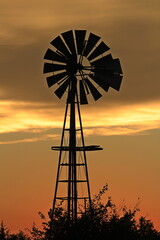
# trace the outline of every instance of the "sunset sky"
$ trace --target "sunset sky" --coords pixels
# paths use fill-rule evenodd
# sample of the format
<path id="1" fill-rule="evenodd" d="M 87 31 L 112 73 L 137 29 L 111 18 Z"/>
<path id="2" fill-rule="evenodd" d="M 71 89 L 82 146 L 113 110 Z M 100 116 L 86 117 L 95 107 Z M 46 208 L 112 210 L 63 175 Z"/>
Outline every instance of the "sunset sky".
<path id="1" fill-rule="evenodd" d="M 1 156 L 0 163 L 0 219 L 13 231 L 30 227 L 34 221 L 39 225 L 38 211 L 46 212 L 51 208 L 57 166 L 58 154 L 50 150 L 52 145 L 59 145 L 64 114 L 65 104 L 65 97 L 60 100 L 54 95 L 54 88 L 48 89 L 45 78 L 42 72 L 44 62 L 43 56 L 51 40 L 61 33 L 73 29 L 79 29 L 86 30 L 100 36 L 105 43 L 110 47 L 113 58 L 120 58 L 124 76 L 120 92 L 110 89 L 108 93 L 103 92 L 103 97 L 99 100 L 81 108 L 86 144 L 97 144 L 103 147 L 103 151 L 87 154 L 92 197 L 105 183 L 109 184 L 108 196 L 112 196 L 113 201 L 120 207 L 124 200 L 128 207 L 133 207 L 140 201 L 141 214 L 152 220 L 160 231 L 160 98 L 160 0 L 60 0 L 0 0 L 0 127 L 0 152 Z"/>

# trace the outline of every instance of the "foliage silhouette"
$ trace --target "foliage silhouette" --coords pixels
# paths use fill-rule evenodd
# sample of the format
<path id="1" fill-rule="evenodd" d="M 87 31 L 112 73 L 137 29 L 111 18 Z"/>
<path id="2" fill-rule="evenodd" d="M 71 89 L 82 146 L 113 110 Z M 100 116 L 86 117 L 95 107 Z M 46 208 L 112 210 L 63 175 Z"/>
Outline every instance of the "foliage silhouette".
<path id="1" fill-rule="evenodd" d="M 11 234 L 9 229 L 4 225 L 3 221 L 1 222 L 0 233 L 0 240 L 30 240 L 32 239 L 28 236 L 27 235 L 27 234 L 22 231 L 18 231 L 20 232 L 16 234 Z"/>
<path id="2" fill-rule="evenodd" d="M 137 206 L 132 209 L 127 208 L 127 207 L 124 203 L 120 210 L 116 206 L 112 201 L 111 197 L 108 197 L 106 203 L 102 200 L 108 188 L 106 184 L 95 197 L 92 201 L 92 207 L 93 215 L 89 210 L 89 205 L 85 214 L 79 217 L 76 225 L 69 226 L 67 219 L 67 210 L 62 208 L 61 204 L 57 207 L 54 216 L 51 229 L 51 217 L 52 213 L 51 209 L 48 213 L 50 221 L 47 221 L 45 216 L 39 211 L 39 215 L 42 220 L 42 229 L 37 228 L 35 223 L 30 231 L 29 229 L 29 236 L 25 233 L 21 231 L 17 234 L 10 234 L 9 231 L 3 223 L 1 223 L 0 234 L 0 240 L 66 240 L 160 240 L 160 233 L 154 227 L 153 223 L 149 220 L 144 217 L 137 218 L 136 214 L 139 210 Z"/>
<path id="3" fill-rule="evenodd" d="M 8 238 L 7 237 L 9 236 L 9 230 L 4 224 L 2 220 L 0 228 L 0 240 L 4 240 Z"/>
<path id="4" fill-rule="evenodd" d="M 89 205 L 86 214 L 78 218 L 77 224 L 70 227 L 67 221 L 67 212 L 60 204 L 56 209 L 54 214 L 54 218 L 52 224 L 52 229 L 50 229 L 51 221 L 47 222 L 44 215 L 42 213 L 38 213 L 43 221 L 43 232 L 41 236 L 41 240 L 52 240 L 50 239 L 59 240 L 92 240 L 106 240 L 142 240 L 160 240 L 160 234 L 154 227 L 152 222 L 144 217 L 136 218 L 136 215 L 139 210 L 137 206 L 132 209 L 127 208 L 124 204 L 120 211 L 112 201 L 111 197 L 108 197 L 106 204 L 101 200 L 108 189 L 107 183 L 99 192 L 92 201 L 92 206 L 93 216 L 89 210 Z M 50 209 L 49 214 L 50 218 L 52 214 Z M 34 240 L 38 240 L 38 238 L 33 238 Z"/>

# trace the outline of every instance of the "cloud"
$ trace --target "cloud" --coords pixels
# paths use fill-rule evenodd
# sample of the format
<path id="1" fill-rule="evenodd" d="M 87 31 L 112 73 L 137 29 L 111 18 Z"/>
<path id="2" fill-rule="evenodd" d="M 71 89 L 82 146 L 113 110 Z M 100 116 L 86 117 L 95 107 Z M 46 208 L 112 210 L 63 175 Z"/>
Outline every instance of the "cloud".
<path id="1" fill-rule="evenodd" d="M 124 0 L 116 1 L 72 1 L 54 1 L 49 0 L 40 2 L 36 0 L 26 2 L 17 0 L 13 2 L 3 0 L 1 3 L 1 10 L 0 19 L 1 17 L 0 42 L 1 53 L 0 64 L 1 80 L 0 85 L 1 89 L 0 96 L 3 99 L 11 99 L 19 101 L 43 101 L 61 103 L 53 94 L 57 86 L 55 86 L 49 90 L 46 83 L 45 77 L 42 73 L 43 65 L 43 56 L 51 40 L 62 32 L 69 29 L 82 28 L 101 36 L 104 41 L 111 47 L 111 52 L 114 58 L 120 58 L 124 75 L 120 93 L 110 89 L 107 95 L 102 89 L 103 97 L 101 102 L 105 107 L 106 101 L 119 103 L 120 102 L 128 102 L 132 103 L 148 101 L 157 101 L 159 98 L 160 84 L 159 77 L 160 73 L 159 66 L 160 36 L 159 29 L 160 21 L 158 11 L 157 12 L 159 2 L 155 0 L 151 3 L 144 1 L 129 1 Z"/>
<path id="2" fill-rule="evenodd" d="M 4 113 L 0 121 L 1 128 L 0 133 L 0 144 L 27 142 L 30 142 L 54 139 L 60 139 L 62 126 L 63 124 L 64 109 L 52 108 L 54 106 L 43 103 L 17 102 L 12 102 L 2 101 L 0 103 L 1 111 Z M 160 102 L 151 102 L 146 105 L 142 104 L 132 105 L 122 105 L 117 108 L 114 104 L 112 107 L 106 109 L 103 107 L 96 108 L 96 107 L 92 105 L 92 108 L 88 108 L 82 109 L 82 118 L 83 122 L 84 132 L 86 136 L 97 135 L 105 136 L 116 135 L 127 135 L 146 134 L 146 131 L 160 128 L 160 119 L 159 108 Z M 69 122 L 69 116 L 68 119 Z"/>
<path id="3" fill-rule="evenodd" d="M 23 102 L 1 101 L 0 104 L 1 111 L 3 112 L 3 118 L 0 119 L 1 128 L 0 132 L 2 133 L 6 132 L 17 132 L 29 129 L 37 128 L 37 129 L 42 128 L 48 128 L 60 126 L 60 122 L 61 118 L 60 115 L 60 110 L 55 108 L 53 112 L 51 106 L 49 108 L 48 104 L 39 103 Z M 52 113 L 54 113 L 56 117 L 53 122 L 52 119 Z"/>
<path id="4" fill-rule="evenodd" d="M 41 129 L 38 135 L 37 131 L 36 131 L 33 133 L 21 132 L 21 133 L 19 137 L 19 132 L 13 132 L 11 138 L 11 133 L 8 137 L 8 134 L 0 134 L 0 145 L 9 144 L 29 143 L 31 143 L 39 141 L 46 141 L 50 140 L 54 141 L 55 140 L 59 140 L 60 138 L 60 134 L 47 134 L 46 131 Z"/>
<path id="5" fill-rule="evenodd" d="M 111 52 L 114 58 L 120 58 L 124 75 L 120 92 L 109 89 L 108 93 L 101 91 L 103 97 L 96 103 L 89 99 L 91 103 L 87 107 L 83 107 L 84 117 L 84 123 L 87 131 L 95 135 L 93 128 L 97 129 L 96 134 L 131 134 L 143 132 L 148 129 L 157 128 L 159 119 L 158 110 L 160 98 L 160 84 L 159 77 L 160 73 L 159 64 L 160 36 L 159 29 L 160 21 L 158 9 L 159 1 L 153 0 L 152 2 L 127 0 L 113 1 L 106 0 L 94 1 L 74 0 L 62 1 L 50 1 L 52 0 L 40 1 L 36 0 L 28 1 L 14 0 L 16 1 L 5 0 L 1 0 L 0 6 L 0 21 L 1 25 L 0 34 L 0 47 L 1 51 L 0 64 L 1 79 L 0 82 L 0 101 L 1 113 L 0 120 L 2 128 L 0 133 L 14 132 L 14 133 L 30 131 L 33 129 L 45 129 L 60 128 L 63 121 L 63 117 L 65 104 L 65 96 L 61 101 L 53 94 L 58 86 L 54 86 L 48 90 L 45 77 L 42 73 L 43 65 L 43 56 L 51 40 L 61 32 L 71 29 L 86 29 L 102 37 L 102 40 L 111 47 Z M 86 108 L 92 111 L 89 116 L 88 111 Z M 24 139 L 31 139 L 25 135 Z M 143 106 L 145 111 L 141 110 Z"/>

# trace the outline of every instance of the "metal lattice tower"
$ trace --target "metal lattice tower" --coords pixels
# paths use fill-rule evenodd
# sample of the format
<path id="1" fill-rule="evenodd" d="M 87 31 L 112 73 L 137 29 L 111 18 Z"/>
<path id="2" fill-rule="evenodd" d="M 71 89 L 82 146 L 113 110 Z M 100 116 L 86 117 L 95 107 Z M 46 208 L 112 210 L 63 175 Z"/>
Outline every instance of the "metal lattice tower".
<path id="1" fill-rule="evenodd" d="M 102 95 L 100 91 L 108 91 L 110 86 L 119 92 L 122 78 L 122 70 L 120 64 L 119 59 L 113 59 L 111 53 L 107 54 L 110 48 L 102 41 L 100 41 L 100 37 L 91 33 L 89 34 L 84 30 L 71 30 L 61 34 L 61 36 L 56 37 L 51 43 L 53 49 L 48 49 L 45 54 L 44 59 L 48 61 L 44 65 L 44 73 L 50 75 L 46 77 L 48 86 L 51 87 L 56 84 L 58 84 L 58 88 L 54 91 L 58 98 L 60 98 L 66 93 L 66 108 L 64 117 L 64 121 L 60 146 L 53 146 L 52 150 L 59 151 L 59 158 L 53 206 L 53 218 L 55 209 L 59 201 L 66 202 L 69 223 L 76 223 L 79 214 L 84 214 L 86 210 L 86 204 L 91 209 L 91 198 L 88 173 L 86 155 L 86 151 L 90 151 L 103 150 L 97 145 L 86 146 L 84 140 L 83 130 L 80 109 L 80 105 L 84 104 L 88 104 L 87 96 L 90 94 L 96 102 Z M 85 186 L 86 191 L 80 194 L 80 185 Z M 83 171 L 83 175 L 80 174 L 82 169 Z M 63 184 L 62 190 L 58 190 L 62 187 Z M 81 212 L 79 209 L 81 205 Z"/>

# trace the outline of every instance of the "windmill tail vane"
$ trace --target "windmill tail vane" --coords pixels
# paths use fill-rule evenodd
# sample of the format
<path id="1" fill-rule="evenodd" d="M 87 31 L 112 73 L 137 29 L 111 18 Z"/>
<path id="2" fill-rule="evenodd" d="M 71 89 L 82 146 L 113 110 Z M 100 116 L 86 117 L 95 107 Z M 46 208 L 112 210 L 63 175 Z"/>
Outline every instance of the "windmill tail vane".
<path id="1" fill-rule="evenodd" d="M 80 106 L 88 103 L 90 96 L 96 101 L 101 98 L 104 91 L 107 92 L 110 87 L 118 91 L 119 91 L 122 79 L 122 71 L 119 59 L 113 59 L 111 54 L 109 52 L 108 54 L 109 48 L 103 41 L 100 41 L 100 37 L 92 33 L 87 34 L 86 30 L 71 30 L 61 34 L 52 41 L 51 42 L 52 47 L 47 50 L 44 57 L 45 60 L 43 73 L 47 74 L 46 80 L 49 88 L 57 84 L 58 88 L 53 93 L 60 99 L 66 94 L 66 106 L 60 146 L 53 146 L 51 150 L 59 151 L 59 156 L 55 190 L 53 201 L 52 218 L 54 218 L 54 212 L 59 201 L 63 202 L 67 210 L 68 221 L 72 224 L 76 222 L 79 215 L 86 214 L 88 205 L 91 213 L 92 211 L 91 197 L 86 154 L 87 151 L 92 151 L 103 150 L 100 146 L 96 145 L 86 146 L 84 140 L 82 121 L 81 117 Z"/>

